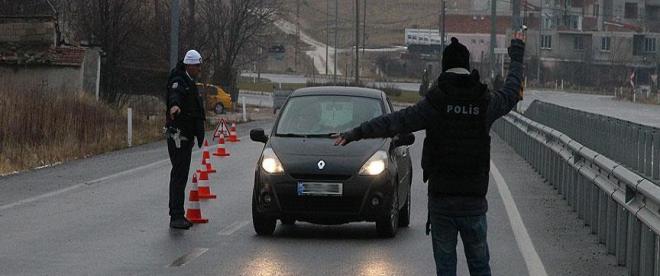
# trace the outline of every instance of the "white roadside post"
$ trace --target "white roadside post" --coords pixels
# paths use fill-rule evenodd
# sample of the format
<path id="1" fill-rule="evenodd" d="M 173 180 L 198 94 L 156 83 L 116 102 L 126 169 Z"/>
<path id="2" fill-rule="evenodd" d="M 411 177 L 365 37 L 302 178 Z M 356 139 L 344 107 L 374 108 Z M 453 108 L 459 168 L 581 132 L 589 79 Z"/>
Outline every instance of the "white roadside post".
<path id="1" fill-rule="evenodd" d="M 246 97 L 244 96 L 241 97 L 242 101 L 242 105 L 243 117 L 243 122 L 247 122 L 246 105 Z"/>
<path id="2" fill-rule="evenodd" d="M 132 108 L 128 108 L 127 111 L 127 139 L 128 147 L 131 147 L 132 145 L 132 133 L 133 135 L 132 127 L 133 129 L 132 120 Z"/>

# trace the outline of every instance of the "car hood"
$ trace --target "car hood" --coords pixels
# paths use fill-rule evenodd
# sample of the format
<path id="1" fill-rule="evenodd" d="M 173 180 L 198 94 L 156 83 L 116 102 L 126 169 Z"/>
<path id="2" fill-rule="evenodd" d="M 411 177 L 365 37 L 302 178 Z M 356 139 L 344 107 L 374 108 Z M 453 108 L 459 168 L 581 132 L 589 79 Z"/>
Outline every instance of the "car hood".
<path id="1" fill-rule="evenodd" d="M 272 136 L 270 139 L 270 146 L 281 161 L 286 172 L 295 177 L 304 179 L 327 176 L 342 178 L 347 178 L 356 173 L 361 167 L 373 154 L 384 146 L 386 139 L 372 139 L 353 142 L 345 146 L 334 146 L 334 140 L 327 138 L 303 138 L 281 137 Z M 319 168 L 319 163 L 322 159 L 324 164 L 322 169 Z"/>

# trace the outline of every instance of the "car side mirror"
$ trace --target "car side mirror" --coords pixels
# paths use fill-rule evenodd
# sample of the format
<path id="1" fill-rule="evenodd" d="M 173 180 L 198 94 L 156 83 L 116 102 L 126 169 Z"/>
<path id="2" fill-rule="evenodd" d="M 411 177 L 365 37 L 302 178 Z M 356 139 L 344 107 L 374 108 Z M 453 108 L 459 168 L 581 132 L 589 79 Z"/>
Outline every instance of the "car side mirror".
<path id="1" fill-rule="evenodd" d="M 268 137 L 265 134 L 264 130 L 260 128 L 256 128 L 258 129 L 252 129 L 250 132 L 250 137 L 252 141 L 265 143 L 268 141 Z"/>
<path id="2" fill-rule="evenodd" d="M 393 141 L 395 147 L 406 146 L 412 145 L 415 141 L 415 137 L 414 135 L 410 133 L 405 133 L 407 134 L 400 134 L 395 137 Z"/>

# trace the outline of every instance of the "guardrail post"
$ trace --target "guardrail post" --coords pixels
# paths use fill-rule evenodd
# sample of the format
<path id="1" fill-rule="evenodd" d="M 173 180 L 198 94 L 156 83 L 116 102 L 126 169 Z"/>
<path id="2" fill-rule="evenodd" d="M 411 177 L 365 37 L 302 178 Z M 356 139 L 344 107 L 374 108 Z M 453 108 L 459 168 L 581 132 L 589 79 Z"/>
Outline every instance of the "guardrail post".
<path id="1" fill-rule="evenodd" d="M 612 198 L 608 198 L 607 203 L 607 238 L 606 245 L 608 254 L 616 254 L 616 247 L 617 213 L 617 204 Z"/>
<path id="2" fill-rule="evenodd" d="M 654 272 L 655 242 L 655 235 L 653 231 L 648 227 L 646 225 L 642 225 L 641 233 L 641 237 L 640 246 L 641 244 L 640 253 L 640 276 L 653 276 Z"/>
<path id="3" fill-rule="evenodd" d="M 577 175 L 576 183 L 577 189 L 577 201 L 578 201 L 576 205 L 577 207 L 578 218 L 584 220 L 584 221 L 586 225 L 586 220 L 584 215 L 585 211 L 586 198 L 585 195 L 583 185 L 583 178 L 584 178 L 578 170 Z"/>
<path id="4" fill-rule="evenodd" d="M 633 131 L 632 144 L 632 148 L 633 154 L 630 166 L 631 165 L 634 171 L 639 171 L 640 166 L 639 165 L 639 160 L 640 150 L 639 146 L 640 140 L 640 130 L 637 126 L 633 126 Z"/>
<path id="5" fill-rule="evenodd" d="M 653 149 L 652 150 L 653 142 L 653 134 L 651 129 L 647 128 L 645 131 L 645 144 L 644 151 L 645 155 L 644 162 L 645 166 L 644 167 L 644 175 L 650 178 L 652 178 L 652 165 L 653 157 L 652 159 Z"/>
<path id="6" fill-rule="evenodd" d="M 653 179 L 658 180 L 660 180 L 660 131 L 655 131 L 653 137 L 654 144 L 653 155 L 654 159 L 653 164 Z"/>
<path id="7" fill-rule="evenodd" d="M 617 264 L 621 266 L 626 266 L 627 257 L 628 229 L 628 218 L 629 214 L 625 208 L 619 207 L 617 210 L 617 229 L 616 231 L 617 235 L 616 246 L 616 250 Z"/>
<path id="8" fill-rule="evenodd" d="M 607 204 L 608 196 L 603 192 L 599 190 L 599 202 L 598 207 L 599 211 L 598 220 L 598 239 L 600 244 L 605 244 L 607 240 Z"/>
<path id="9" fill-rule="evenodd" d="M 640 255 L 641 231 L 640 222 L 634 215 L 630 214 L 628 217 L 628 227 L 627 250 L 628 251 L 626 263 L 628 270 L 628 274 L 631 276 L 638 276 L 640 271 Z"/>
<path id="10" fill-rule="evenodd" d="M 127 143 L 128 147 L 132 147 L 133 133 L 133 127 L 132 112 L 132 108 L 127 108 Z"/>
<path id="11" fill-rule="evenodd" d="M 598 233 L 598 229 L 599 223 L 598 224 L 599 212 L 599 196 L 600 192 L 598 187 L 595 184 L 593 179 L 589 179 L 590 189 L 590 208 L 591 222 L 590 227 L 591 225 L 591 232 L 592 234 L 596 234 Z"/>

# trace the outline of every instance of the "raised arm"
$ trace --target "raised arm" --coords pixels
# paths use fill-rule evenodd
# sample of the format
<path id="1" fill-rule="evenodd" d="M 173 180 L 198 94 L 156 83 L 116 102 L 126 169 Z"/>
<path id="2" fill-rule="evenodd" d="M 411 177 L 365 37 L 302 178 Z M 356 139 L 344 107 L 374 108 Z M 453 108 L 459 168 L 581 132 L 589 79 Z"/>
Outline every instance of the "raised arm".
<path id="1" fill-rule="evenodd" d="M 490 123 L 509 113 L 522 98 L 523 68 L 523 60 L 525 48 L 525 44 L 522 39 L 518 39 L 514 38 L 509 49 L 509 55 L 511 59 L 510 67 L 504 85 L 500 90 L 492 92 L 488 115 Z"/>
<path id="2" fill-rule="evenodd" d="M 426 128 L 426 123 L 437 116 L 436 111 L 430 104 L 426 98 L 424 98 L 416 104 L 401 110 L 372 119 L 349 131 L 337 135 L 336 145 L 344 145 L 350 142 L 370 138 L 379 138 L 392 137 L 401 133 L 409 133 L 421 130 Z"/>

